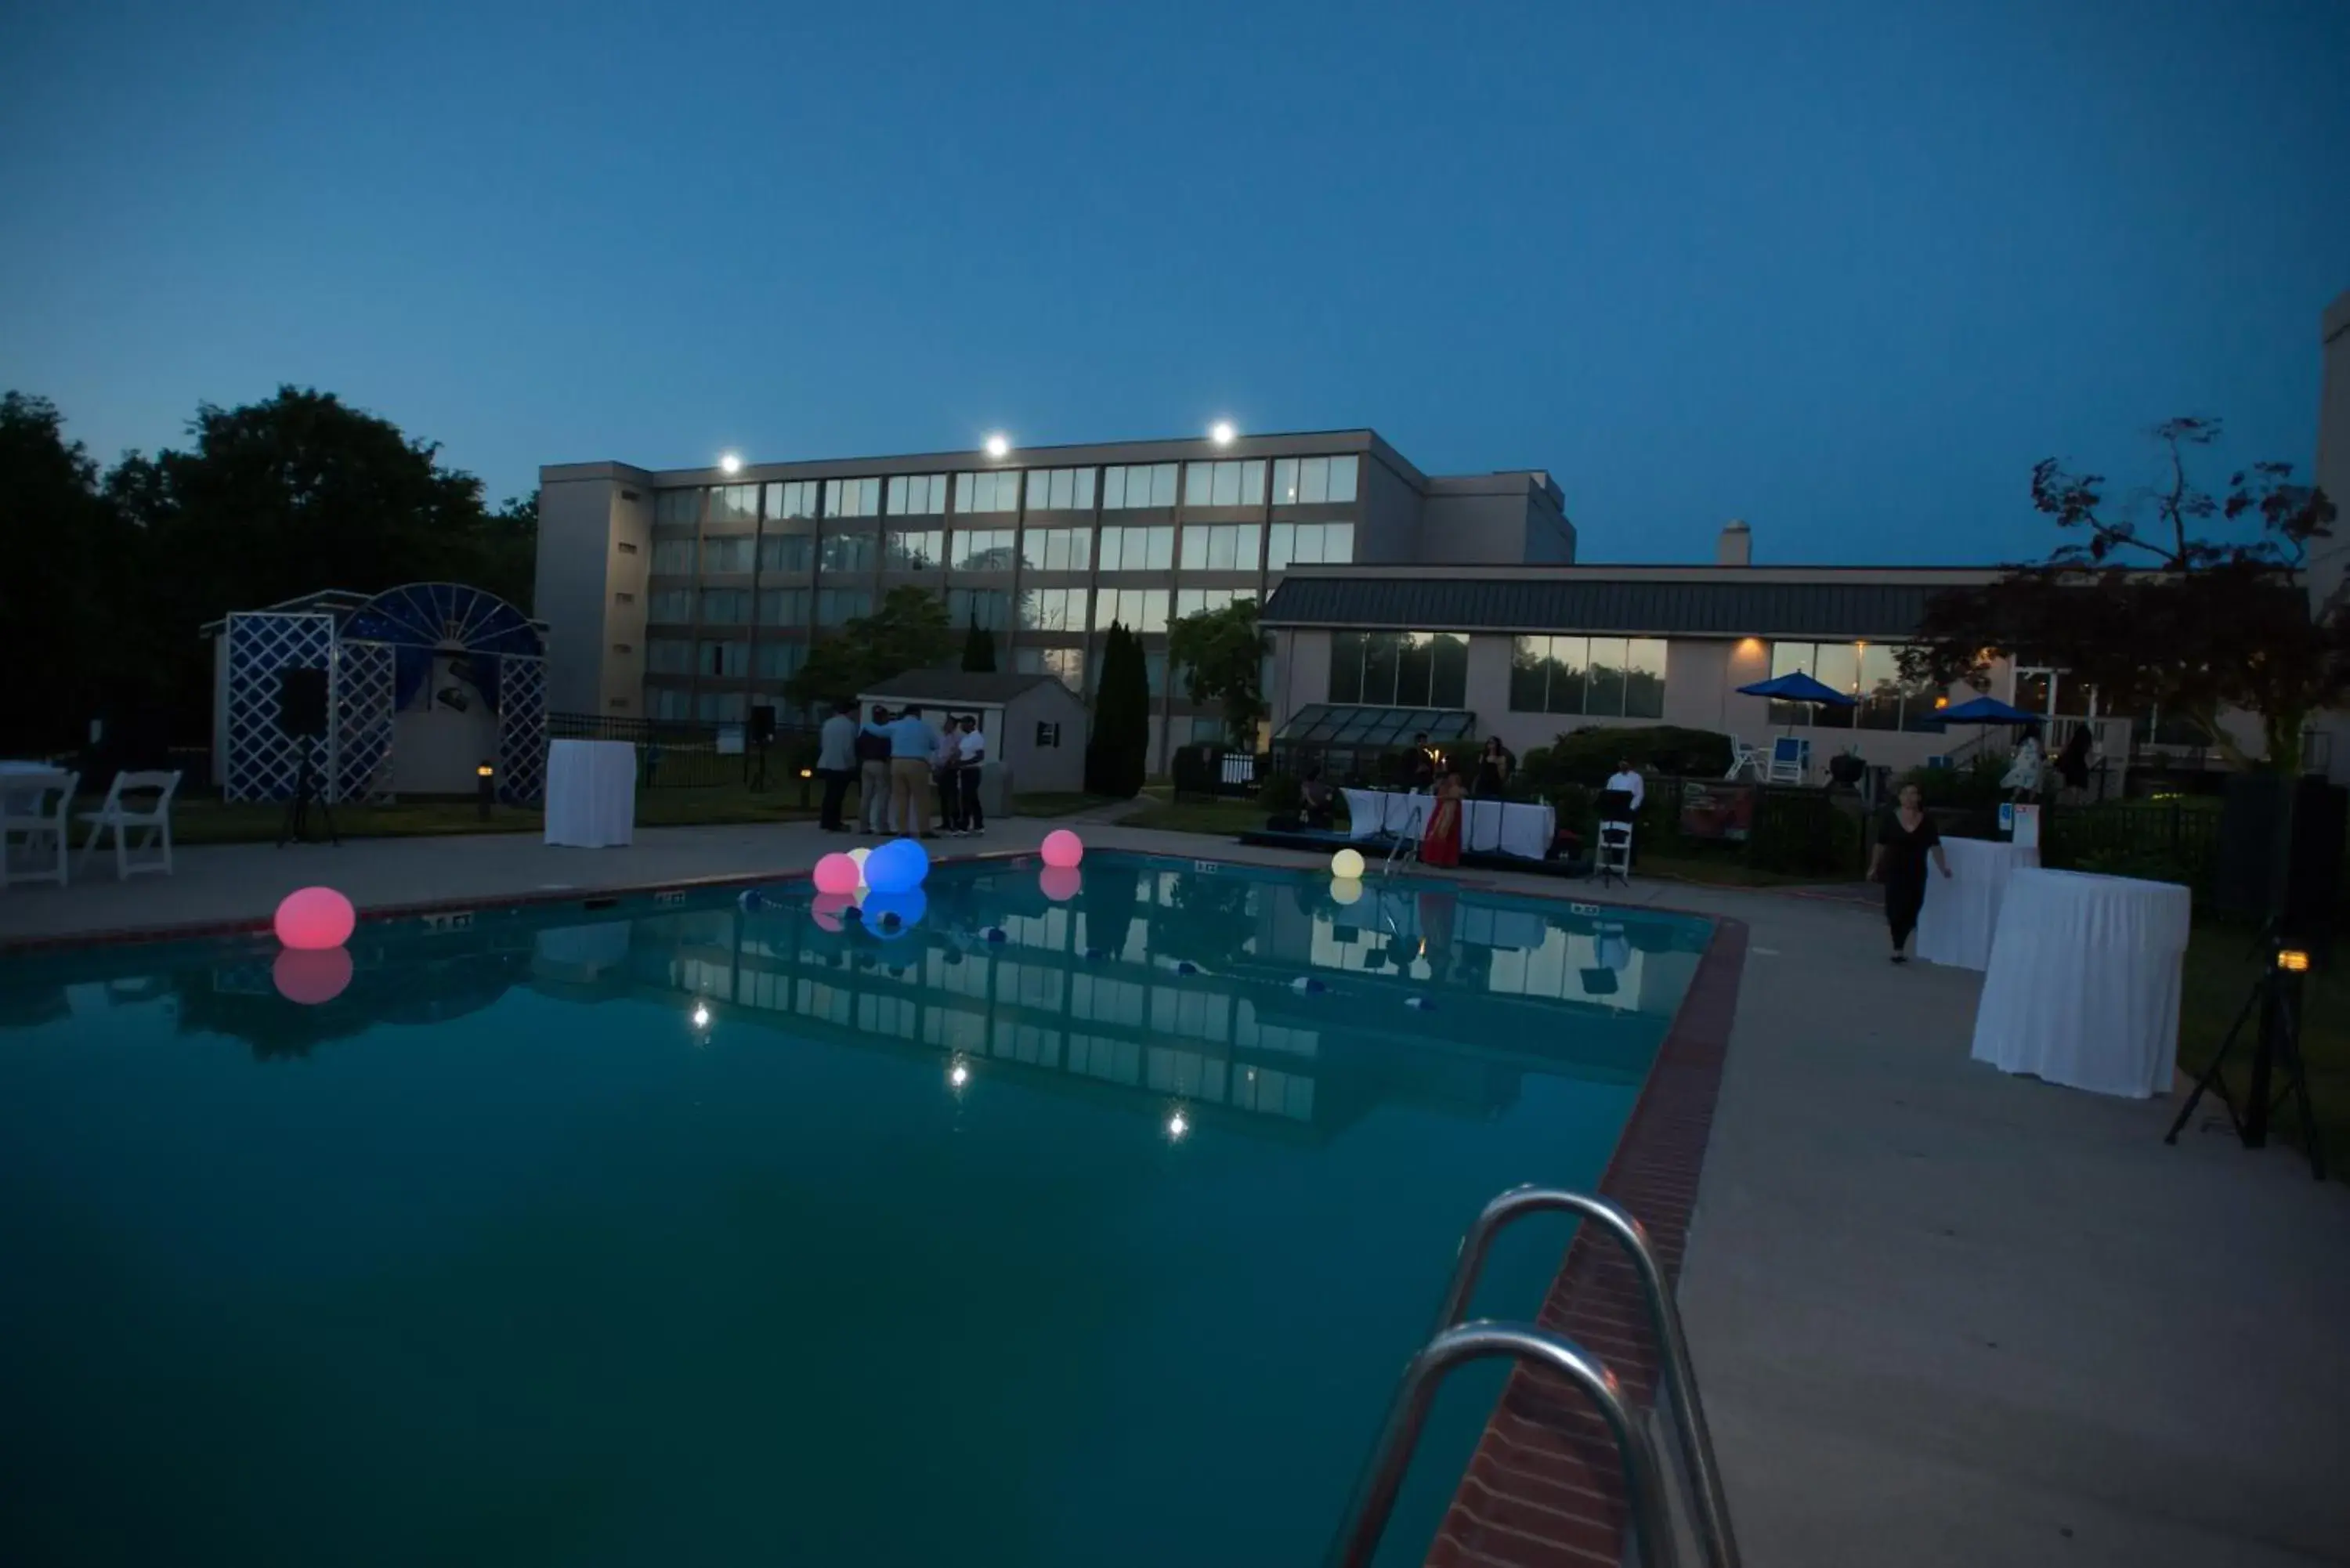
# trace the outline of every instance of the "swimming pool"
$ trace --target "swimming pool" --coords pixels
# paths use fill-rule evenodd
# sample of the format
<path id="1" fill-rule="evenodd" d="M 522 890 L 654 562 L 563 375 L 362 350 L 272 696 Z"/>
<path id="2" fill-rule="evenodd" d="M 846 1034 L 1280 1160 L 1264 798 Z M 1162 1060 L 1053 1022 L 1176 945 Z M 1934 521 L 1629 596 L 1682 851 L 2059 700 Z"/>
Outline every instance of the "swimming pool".
<path id="1" fill-rule="evenodd" d="M 1318 1561 L 1404 1359 L 1425 1337 L 1461 1230 L 1483 1200 L 1513 1183 L 1596 1184 L 1710 934 L 1704 921 L 1503 898 L 1422 878 L 1341 905 L 1326 875 L 1096 854 L 1072 892 L 1024 860 L 938 867 L 920 921 L 889 938 L 813 914 L 806 884 L 467 913 L 361 927 L 349 988 L 317 1007 L 279 996 L 265 940 L 85 948 L 0 959 L 0 1421 L 15 1500 L 0 1527 L 10 1562 L 235 1563 L 1198 1565 Z M 1440 1403 L 1382 1562 L 1412 1562 L 1434 1528 L 1499 1385 L 1463 1376 Z M 1564 1233 L 1528 1226 L 1496 1252 L 1480 1308 L 1529 1316 L 1558 1262 Z"/>

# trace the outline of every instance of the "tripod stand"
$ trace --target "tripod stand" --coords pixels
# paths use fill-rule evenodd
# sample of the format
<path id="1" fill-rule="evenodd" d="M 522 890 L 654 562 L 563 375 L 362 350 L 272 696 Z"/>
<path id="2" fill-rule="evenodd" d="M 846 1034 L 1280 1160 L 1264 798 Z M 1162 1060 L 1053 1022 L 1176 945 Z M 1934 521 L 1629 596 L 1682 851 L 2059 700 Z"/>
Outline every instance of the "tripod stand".
<path id="1" fill-rule="evenodd" d="M 2282 1102 L 2297 1109 L 2314 1179 L 2324 1179 L 2323 1147 L 2307 1086 L 2299 1035 L 2306 955 L 2285 946 L 2273 919 L 2265 925 L 2252 950 L 2263 956 L 2263 967 L 2217 1051 L 2164 1138 L 2173 1146 L 2207 1090 L 2220 1099 L 2244 1147 L 2265 1147 L 2272 1111 Z M 2250 1077 L 2241 1114 L 2224 1077 L 2224 1066 L 2248 1023 L 2257 1013 Z M 2281 1071 L 2284 1081 L 2282 1093 L 2272 1090 L 2273 1075 Z"/>
<path id="2" fill-rule="evenodd" d="M 339 847 L 339 840 L 328 804 L 318 790 L 314 768 L 312 738 L 305 734 L 301 739 L 296 789 L 288 803 L 277 845 L 281 847 L 289 841 L 307 842 L 308 809 L 314 802 L 325 822 L 328 840 Z"/>

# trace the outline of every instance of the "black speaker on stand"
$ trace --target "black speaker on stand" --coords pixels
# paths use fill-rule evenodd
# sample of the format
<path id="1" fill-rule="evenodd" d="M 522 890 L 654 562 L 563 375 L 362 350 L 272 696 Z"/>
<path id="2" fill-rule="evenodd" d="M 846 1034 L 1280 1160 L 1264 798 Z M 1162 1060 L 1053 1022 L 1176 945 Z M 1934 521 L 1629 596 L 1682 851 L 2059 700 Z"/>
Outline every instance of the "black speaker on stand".
<path id="1" fill-rule="evenodd" d="M 298 742 L 297 780 L 280 829 L 279 847 L 290 841 L 308 841 L 308 808 L 315 803 L 323 819 L 328 842 L 340 845 L 329 806 L 318 788 L 315 764 L 315 743 L 326 735 L 328 719 L 328 672 L 322 668 L 283 668 L 279 672 L 279 725 L 283 732 Z"/>

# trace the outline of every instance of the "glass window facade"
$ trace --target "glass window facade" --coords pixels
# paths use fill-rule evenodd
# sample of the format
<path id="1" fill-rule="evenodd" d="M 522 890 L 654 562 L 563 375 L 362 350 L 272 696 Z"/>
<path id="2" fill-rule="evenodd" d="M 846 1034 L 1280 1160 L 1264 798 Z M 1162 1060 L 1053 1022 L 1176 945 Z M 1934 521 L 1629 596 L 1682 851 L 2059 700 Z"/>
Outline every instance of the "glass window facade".
<path id="1" fill-rule="evenodd" d="M 1351 564 L 1355 557 L 1355 524 L 1350 522 L 1338 521 L 1315 524 L 1274 524 L 1269 528 L 1267 567 L 1277 572 L 1296 566 L 1326 564 Z"/>
<path id="2" fill-rule="evenodd" d="M 1115 621 L 1131 630 L 1146 632 L 1164 632 L 1168 628 L 1170 596 L 1167 589 L 1102 588 L 1097 598 L 1096 627 L 1104 630 Z"/>
<path id="3" fill-rule="evenodd" d="M 1827 729 L 1905 730 L 1918 732 L 1944 732 L 1938 701 L 1945 694 L 1929 681 L 1913 684 L 1903 681 L 1898 666 L 1902 647 L 1897 644 L 1775 642 L 1772 649 L 1772 677 L 1802 671 L 1835 690 L 1857 697 L 1858 706 L 1847 708 L 1773 701 L 1769 708 L 1773 725 L 1801 724 Z"/>
<path id="4" fill-rule="evenodd" d="M 694 566 L 695 542 L 691 536 L 660 539 L 653 545 L 650 571 L 660 575 L 691 575 Z"/>
<path id="5" fill-rule="evenodd" d="M 821 538 L 818 553 L 818 566 L 827 573 L 870 572 L 876 567 L 879 546 L 879 535 L 868 532 L 827 533 Z"/>
<path id="6" fill-rule="evenodd" d="M 1104 527 L 1100 532 L 1099 566 L 1103 572 L 1155 570 L 1163 571 L 1172 569 L 1176 530 L 1170 526 L 1144 526 Z"/>
<path id="7" fill-rule="evenodd" d="M 698 673 L 708 676 L 740 677 L 748 674 L 750 643 L 745 639 L 704 640 L 701 645 L 697 667 Z"/>
<path id="8" fill-rule="evenodd" d="M 1333 632 L 1328 701 L 1333 703 L 1440 708 L 1464 708 L 1469 641 L 1463 633 L 1417 631 L 1351 630 Z"/>
<path id="9" fill-rule="evenodd" d="M 1179 619 L 1191 615 L 1222 609 L 1240 600 L 1256 600 L 1257 595 L 1253 589 L 1216 588 L 1205 589 L 1186 588 L 1177 591 L 1174 614 Z"/>
<path id="10" fill-rule="evenodd" d="M 949 589 L 948 601 L 951 620 L 958 628 L 974 623 L 987 630 L 1001 631 L 1008 628 L 1010 618 L 1010 595 L 1004 590 L 958 588 Z"/>
<path id="11" fill-rule="evenodd" d="M 1554 636 L 1514 639 L 1509 706 L 1513 711 L 1603 717 L 1662 718 L 1667 669 L 1667 643 L 1661 639 Z"/>
<path id="12" fill-rule="evenodd" d="M 747 574 L 752 571 L 757 541 L 752 535 L 706 536 L 702 542 L 702 571 L 705 574 Z"/>
<path id="13" fill-rule="evenodd" d="M 754 673 L 761 680 L 786 681 L 806 664 L 808 646 L 802 642 L 770 639 L 759 643 L 754 654 Z"/>
<path id="14" fill-rule="evenodd" d="M 691 643 L 687 639 L 671 638 L 654 638 L 648 642 L 647 667 L 649 673 L 683 675 L 691 672 L 692 661 Z"/>
<path id="15" fill-rule="evenodd" d="M 1189 525 L 1182 530 L 1181 566 L 1185 571 L 1207 570 L 1255 572 L 1260 566 L 1260 527 L 1255 524 L 1238 524 Z"/>
<path id="16" fill-rule="evenodd" d="M 1266 464 L 1263 459 L 1191 462 L 1185 466 L 1183 500 L 1186 507 L 1261 505 L 1265 502 Z"/>
<path id="17" fill-rule="evenodd" d="M 816 517 L 821 487 L 816 481 L 795 481 L 765 484 L 765 516 L 771 520 Z"/>
<path id="18" fill-rule="evenodd" d="M 811 535 L 766 535 L 760 540 L 759 563 L 761 572 L 805 574 L 813 568 L 816 541 Z"/>
<path id="19" fill-rule="evenodd" d="M 1073 691 L 1084 691 L 1085 650 L 1077 648 L 1022 648 L 1015 651 L 1015 671 L 1022 673 L 1051 674 L 1056 677 Z"/>
<path id="20" fill-rule="evenodd" d="M 918 515 L 943 514 L 947 510 L 948 475 L 941 473 L 930 475 L 893 476 L 889 480 L 887 489 L 888 512 L 893 515 Z"/>
<path id="21" fill-rule="evenodd" d="M 654 688 L 649 693 L 649 711 L 651 717 L 662 721 L 681 722 L 689 720 L 691 714 L 691 693 L 683 688 Z"/>
<path id="22" fill-rule="evenodd" d="M 1081 528 L 1059 529 L 1024 529 L 1021 539 L 1023 562 L 1032 571 L 1087 571 L 1091 566 L 1092 530 Z"/>
<path id="23" fill-rule="evenodd" d="M 743 722 L 746 717 L 748 698 L 746 693 L 739 691 L 702 691 L 695 696 L 695 717 L 705 722 Z"/>
<path id="24" fill-rule="evenodd" d="M 1128 509 L 1145 507 L 1172 507 L 1177 502 L 1178 464 L 1166 464 L 1112 466 L 1103 469 L 1102 490 L 1104 509 Z"/>
<path id="25" fill-rule="evenodd" d="M 1081 587 L 1029 588 L 1019 595 L 1020 626 L 1031 629 L 1081 632 L 1087 629 L 1090 591 Z"/>
<path id="26" fill-rule="evenodd" d="M 816 597 L 816 621 L 822 627 L 837 627 L 846 624 L 848 620 L 868 616 L 871 613 L 871 593 L 867 588 L 818 588 Z"/>
<path id="27" fill-rule="evenodd" d="M 1273 466 L 1274 505 L 1337 504 L 1351 504 L 1357 496 L 1358 459 L 1354 455 L 1277 460 Z"/>
<path id="28" fill-rule="evenodd" d="M 657 591 L 650 595 L 648 601 L 648 620 L 654 623 L 690 624 L 694 618 L 694 590 L 687 587 Z"/>
<path id="29" fill-rule="evenodd" d="M 955 477 L 955 512 L 959 514 L 1015 512 L 1019 506 L 1022 472 L 960 472 Z"/>
<path id="30" fill-rule="evenodd" d="M 1092 510 L 1095 504 L 1097 471 L 1091 467 L 1029 471 L 1026 481 L 1026 506 L 1032 512 L 1042 510 Z"/>
<path id="31" fill-rule="evenodd" d="M 805 626 L 808 619 L 812 601 L 810 588 L 801 587 L 785 589 L 762 589 L 757 596 L 758 623 L 763 626 Z"/>
<path id="32" fill-rule="evenodd" d="M 956 529 L 951 531 L 949 542 L 950 565 L 953 570 L 967 572 L 1009 572 L 1014 566 L 1015 535 L 1014 529 Z"/>
<path id="33" fill-rule="evenodd" d="M 702 492 L 700 488 L 666 490 L 656 492 L 654 521 L 657 526 L 691 528 L 700 523 Z"/>
<path id="34" fill-rule="evenodd" d="M 701 594 L 700 621 L 706 625 L 743 624 L 749 621 L 752 596 L 749 591 L 741 589 L 703 589 Z"/>
<path id="35" fill-rule="evenodd" d="M 825 515 L 840 518 L 874 516 L 879 514 L 882 491 L 881 481 L 878 478 L 828 480 L 825 482 Z"/>
<path id="36" fill-rule="evenodd" d="M 914 571 L 933 570 L 944 564 L 943 532 L 938 529 L 923 530 L 893 530 L 885 535 L 883 564 L 887 569 Z"/>
<path id="37" fill-rule="evenodd" d="M 734 484 L 714 487 L 708 492 L 710 501 L 705 521 L 712 524 L 732 523 L 747 524 L 756 522 L 758 515 L 759 486 L 753 484 Z"/>

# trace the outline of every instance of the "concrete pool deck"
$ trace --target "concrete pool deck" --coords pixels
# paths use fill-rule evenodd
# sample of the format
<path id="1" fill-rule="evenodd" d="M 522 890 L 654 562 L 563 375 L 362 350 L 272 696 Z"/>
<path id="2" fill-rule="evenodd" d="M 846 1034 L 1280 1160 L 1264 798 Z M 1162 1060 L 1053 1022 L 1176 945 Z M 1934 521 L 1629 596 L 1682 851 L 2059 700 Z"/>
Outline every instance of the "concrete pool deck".
<path id="1" fill-rule="evenodd" d="M 1746 961 L 1679 1290 L 1741 1542 L 1749 1564 L 2277 1564 L 2350 1562 L 2350 1490 L 2338 1479 L 2350 1449 L 2350 1189 L 2314 1183 L 2289 1149 L 2251 1154 L 2205 1130 L 2162 1146 L 2172 1103 L 2111 1100 L 2009 1077 L 1967 1060 L 1978 976 L 1884 961 L 1879 921 L 1855 902 L 1642 881 L 1604 895 L 1580 882 L 1482 873 L 1471 879 L 1503 890 L 1725 915 L 1747 925 Z M 629 850 L 552 850 L 529 836 L 351 841 L 340 847 L 234 846 L 182 849 L 178 875 L 0 892 L 0 944 L 265 919 L 286 889 L 316 881 L 340 887 L 367 910 L 578 894 L 801 870 L 847 840 L 788 825 L 642 830 Z M 974 840 L 938 840 L 940 856 L 1031 849 L 1053 826 L 1075 825 L 1097 846 L 1295 867 L 1321 857 L 1076 819 L 1015 819 Z M 1450 1562 L 1607 1563 L 1523 1517 L 1445 1548 Z M 1449 1259 L 1430 1259 L 1431 1296 Z"/>

